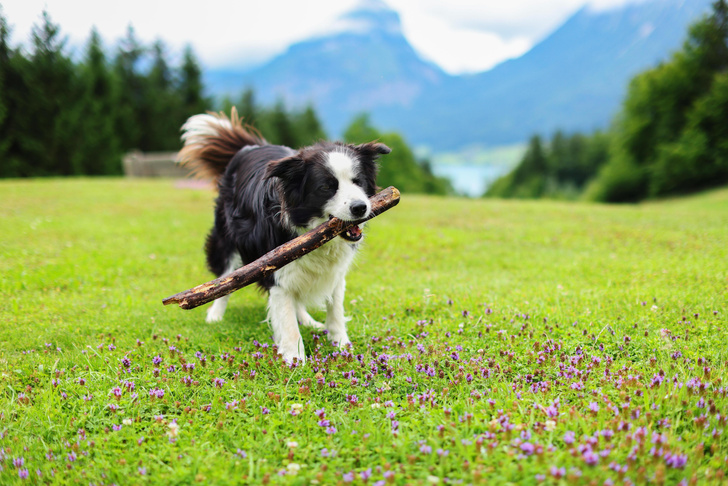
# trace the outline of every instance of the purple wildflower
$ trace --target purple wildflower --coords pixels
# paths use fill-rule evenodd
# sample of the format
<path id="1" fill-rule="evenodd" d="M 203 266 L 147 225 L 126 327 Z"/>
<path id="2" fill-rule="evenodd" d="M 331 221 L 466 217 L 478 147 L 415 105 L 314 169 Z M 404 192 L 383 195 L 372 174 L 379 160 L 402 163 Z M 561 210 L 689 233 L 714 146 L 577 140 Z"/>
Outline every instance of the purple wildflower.
<path id="1" fill-rule="evenodd" d="M 533 454 L 535 450 L 535 446 L 529 442 L 526 442 L 520 445 L 520 447 L 521 451 L 527 456 L 529 456 Z"/>
<path id="2" fill-rule="evenodd" d="M 595 466 L 599 461 L 599 455 L 596 454 L 590 450 L 584 453 L 582 457 L 586 464 L 591 466 Z"/>

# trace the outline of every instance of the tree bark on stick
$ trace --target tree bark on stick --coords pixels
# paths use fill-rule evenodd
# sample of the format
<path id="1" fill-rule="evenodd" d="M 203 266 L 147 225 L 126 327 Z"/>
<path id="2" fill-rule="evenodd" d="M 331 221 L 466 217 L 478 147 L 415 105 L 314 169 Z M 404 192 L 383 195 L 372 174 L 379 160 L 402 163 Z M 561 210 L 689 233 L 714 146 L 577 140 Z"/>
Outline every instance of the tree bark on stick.
<path id="1" fill-rule="evenodd" d="M 398 204 L 400 197 L 399 191 L 395 188 L 390 186 L 370 198 L 371 208 L 371 215 L 367 218 L 351 222 L 346 222 L 336 218 L 331 219 L 312 230 L 274 249 L 252 262 L 240 268 L 229 274 L 166 298 L 162 301 L 164 305 L 175 303 L 184 309 L 192 309 L 217 299 L 264 278 L 289 263 L 316 249 L 352 227 L 375 217 Z"/>

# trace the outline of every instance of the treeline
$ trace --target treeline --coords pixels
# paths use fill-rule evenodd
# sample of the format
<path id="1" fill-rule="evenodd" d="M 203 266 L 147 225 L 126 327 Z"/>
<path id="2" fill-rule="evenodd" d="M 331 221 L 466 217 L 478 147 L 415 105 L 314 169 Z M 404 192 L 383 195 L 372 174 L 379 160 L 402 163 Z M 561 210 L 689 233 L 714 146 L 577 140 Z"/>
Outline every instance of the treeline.
<path id="1" fill-rule="evenodd" d="M 725 0 L 714 1 L 711 14 L 694 24 L 689 30 L 686 42 L 668 61 L 638 75 L 631 81 L 621 111 L 608 132 L 566 137 L 558 133 L 545 147 L 537 136 L 533 138 L 525 155 L 517 167 L 490 187 L 485 196 L 508 197 L 577 197 L 604 202 L 631 202 L 648 198 L 687 193 L 728 183 L 728 5 Z"/>
<path id="2" fill-rule="evenodd" d="M 161 39 L 150 46 L 142 45 L 130 26 L 125 37 L 111 50 L 106 49 L 98 32 L 92 31 L 78 61 L 70 54 L 59 28 L 44 11 L 41 24 L 33 27 L 28 49 L 10 46 L 10 27 L 0 8 L 0 177 L 27 177 L 122 174 L 122 156 L 133 149 L 147 152 L 180 150 L 180 126 L 190 115 L 210 111 L 229 110 L 235 105 L 246 122 L 256 128 L 270 143 L 299 147 L 328 137 L 312 106 L 290 111 L 281 100 L 272 107 L 259 106 L 252 90 L 245 90 L 238 99 L 215 100 L 205 96 L 200 65 L 191 48 L 186 48 L 178 66 L 169 62 L 170 55 Z M 381 140 L 393 147 L 393 153 L 382 160 L 381 176 L 378 181 L 381 186 L 396 185 L 401 191 L 447 193 L 452 192 L 448 182 L 434 177 L 426 161 L 418 161 L 402 138 L 396 134 L 381 134 Z M 380 134 L 362 116 L 352 123 L 349 133 L 363 133 L 369 138 L 356 141 L 369 141 L 380 138 Z"/>
<path id="3" fill-rule="evenodd" d="M 92 30 L 80 61 L 74 61 L 66 52 L 66 41 L 57 25 L 44 12 L 41 25 L 33 26 L 31 43 L 27 51 L 9 45 L 10 28 L 5 18 L 0 14 L 0 162 L 0 177 L 25 177 L 63 175 L 106 175 L 121 174 L 121 154 L 133 149 L 145 151 L 174 150 L 179 149 L 179 127 L 189 115 L 211 109 L 211 101 L 203 96 L 200 67 L 191 50 L 185 50 L 181 66 L 169 66 L 165 45 L 160 40 L 150 47 L 143 46 L 136 38 L 131 28 L 116 48 L 114 58 L 108 59 L 99 34 Z"/>
<path id="4" fill-rule="evenodd" d="M 449 180 L 433 174 L 430 161 L 418 159 L 401 135 L 393 132 L 382 133 L 372 125 L 368 114 L 361 114 L 354 119 L 343 134 L 343 142 L 357 144 L 378 140 L 391 148 L 392 152 L 381 159 L 377 182 L 380 187 L 396 186 L 402 192 L 423 193 L 443 195 L 454 194 L 454 190 Z M 228 113 L 234 105 L 243 119 L 257 129 L 271 143 L 295 147 L 305 146 L 327 138 L 326 134 L 312 107 L 307 107 L 301 111 L 287 112 L 283 103 L 279 101 L 271 109 L 257 105 L 253 90 L 247 89 L 238 100 L 227 98 L 222 101 L 222 110 Z"/>
<path id="5" fill-rule="evenodd" d="M 515 198 L 560 198 L 573 199 L 579 197 L 588 183 L 608 159 L 609 135 L 599 132 L 589 136 L 581 134 L 567 135 L 558 131 L 547 144 L 538 136 L 533 136 L 522 159 L 512 172 L 498 179 L 488 188 L 487 195 L 492 197 Z"/>

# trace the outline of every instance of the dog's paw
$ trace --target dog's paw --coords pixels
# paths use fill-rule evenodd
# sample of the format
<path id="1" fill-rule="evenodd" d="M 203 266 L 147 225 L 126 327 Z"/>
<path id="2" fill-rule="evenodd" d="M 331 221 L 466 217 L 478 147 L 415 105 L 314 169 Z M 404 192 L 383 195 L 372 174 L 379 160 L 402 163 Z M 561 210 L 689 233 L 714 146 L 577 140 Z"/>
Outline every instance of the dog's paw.
<path id="1" fill-rule="evenodd" d="M 326 327 L 322 323 L 315 320 L 309 315 L 301 317 L 298 321 L 300 325 L 306 327 L 311 328 L 317 330 L 322 330 Z"/>
<path id="2" fill-rule="evenodd" d="M 215 300 L 207 311 L 206 318 L 206 323 L 211 323 L 218 322 L 222 320 L 227 306 L 227 298 L 220 298 L 222 299 Z"/>
<path id="3" fill-rule="evenodd" d="M 278 347 L 278 353 L 283 359 L 286 363 L 291 364 L 296 358 L 299 365 L 305 364 L 306 360 L 305 350 L 304 348 L 302 339 L 299 339 L 298 343 L 283 344 Z"/>
<path id="4" fill-rule="evenodd" d="M 294 363 L 294 358 L 298 365 L 303 365 L 306 361 L 306 357 L 304 352 L 286 352 L 279 349 L 279 353 L 284 361 L 288 364 Z"/>
<path id="5" fill-rule="evenodd" d="M 329 333 L 328 336 L 330 342 L 335 346 L 341 348 L 346 348 L 352 345 L 351 341 L 346 333 L 341 334 Z"/>

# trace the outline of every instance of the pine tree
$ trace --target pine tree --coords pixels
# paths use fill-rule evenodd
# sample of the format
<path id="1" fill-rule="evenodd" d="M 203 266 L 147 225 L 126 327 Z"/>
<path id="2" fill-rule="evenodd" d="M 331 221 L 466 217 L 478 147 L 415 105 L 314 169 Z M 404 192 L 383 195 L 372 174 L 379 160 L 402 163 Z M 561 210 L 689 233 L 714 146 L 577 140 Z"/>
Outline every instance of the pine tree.
<path id="1" fill-rule="evenodd" d="M 270 130 L 270 137 L 274 143 L 296 148 L 300 145 L 294 129 L 293 125 L 285 108 L 283 101 L 279 100 L 271 111 L 268 116 L 268 126 Z"/>
<path id="2" fill-rule="evenodd" d="M 202 71 L 191 47 L 187 46 L 184 52 L 184 58 L 180 71 L 178 93 L 181 101 L 180 112 L 176 119 L 180 125 L 190 116 L 204 112 L 210 109 L 210 100 L 206 99 L 203 94 Z"/>
<path id="3" fill-rule="evenodd" d="M 11 151 L 12 141 L 10 138 L 10 118 L 12 98 L 10 89 L 11 82 L 9 78 L 12 76 L 11 69 L 11 50 L 9 45 L 10 29 L 4 16 L 0 5 L 0 177 L 9 177 L 19 175 L 16 167 L 11 159 Z"/>
<path id="4" fill-rule="evenodd" d="M 23 127 L 22 156 L 32 163 L 31 170 L 33 175 L 74 175 L 83 173 L 83 168 L 74 163 L 71 156 L 81 134 L 79 128 L 81 113 L 77 103 L 79 96 L 79 86 L 72 61 L 64 53 L 66 39 L 61 37 L 59 26 L 53 23 L 48 13 L 44 11 L 42 25 L 33 27 L 32 34 L 33 51 L 26 81 L 29 97 L 26 101 L 24 116 L 32 120 L 32 126 Z"/>
<path id="5" fill-rule="evenodd" d="M 312 106 L 308 105 L 301 113 L 297 114 L 294 119 L 294 125 L 300 145 L 309 145 L 321 140 L 326 139 L 326 134 Z"/>
<path id="6" fill-rule="evenodd" d="M 251 88 L 247 88 L 243 93 L 239 104 L 238 105 L 239 109 L 238 111 L 244 122 L 249 125 L 254 126 L 256 125 L 256 120 L 258 116 L 258 108 L 255 99 L 254 92 Z"/>
<path id="7" fill-rule="evenodd" d="M 157 40 L 152 48 L 152 66 L 146 78 L 141 110 L 144 122 L 139 149 L 145 151 L 176 150 L 179 146 L 179 128 L 183 120 L 176 114 L 180 112 L 176 109 L 181 103 L 181 99 L 176 97 L 174 90 L 174 79 L 172 71 L 166 59 L 166 48 L 162 40 Z"/>
<path id="8" fill-rule="evenodd" d="M 80 103 L 83 111 L 82 130 L 83 135 L 74 155 L 77 160 L 76 165 L 83 166 L 85 174 L 121 174 L 121 158 L 120 141 L 115 131 L 115 113 L 117 105 L 115 84 L 103 50 L 102 42 L 98 32 L 93 29 L 86 48 L 85 60 L 79 68 L 83 90 L 83 95 Z"/>
<path id="9" fill-rule="evenodd" d="M 125 152 L 141 149 L 141 136 L 145 121 L 141 111 L 144 97 L 144 80 L 138 71 L 138 65 L 144 53 L 144 49 L 137 39 L 133 27 L 129 26 L 125 37 L 118 46 L 113 66 L 114 80 L 116 84 L 118 104 L 115 119 L 115 130 L 119 137 L 121 150 Z"/>

